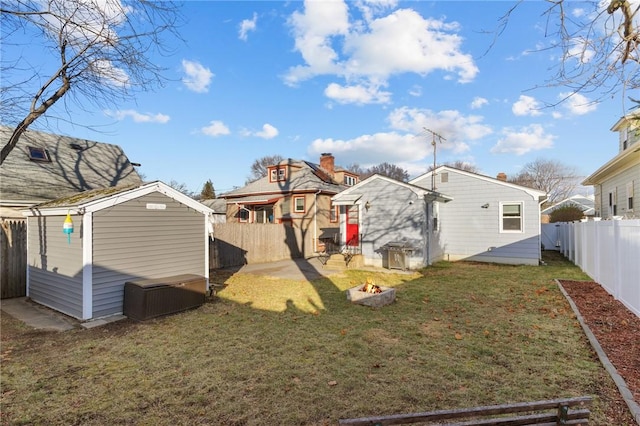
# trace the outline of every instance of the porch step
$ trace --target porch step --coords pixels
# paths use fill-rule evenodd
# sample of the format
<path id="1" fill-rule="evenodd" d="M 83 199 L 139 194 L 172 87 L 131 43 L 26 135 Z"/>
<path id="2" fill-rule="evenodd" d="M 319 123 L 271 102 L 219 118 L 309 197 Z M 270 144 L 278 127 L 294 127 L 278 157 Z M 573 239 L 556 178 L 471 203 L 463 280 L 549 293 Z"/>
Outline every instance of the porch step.
<path id="1" fill-rule="evenodd" d="M 364 265 L 364 260 L 362 255 L 353 255 L 349 260 L 347 264 L 347 260 L 343 254 L 332 254 L 326 262 L 324 266 L 330 269 L 340 270 L 351 269 L 360 267 Z"/>

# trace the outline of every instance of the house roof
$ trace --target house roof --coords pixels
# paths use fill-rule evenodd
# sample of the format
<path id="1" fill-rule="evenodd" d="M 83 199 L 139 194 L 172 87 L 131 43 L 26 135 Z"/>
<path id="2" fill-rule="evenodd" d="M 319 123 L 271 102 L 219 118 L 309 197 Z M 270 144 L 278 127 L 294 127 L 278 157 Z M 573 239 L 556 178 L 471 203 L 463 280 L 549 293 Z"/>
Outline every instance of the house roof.
<path id="1" fill-rule="evenodd" d="M 511 188 L 518 189 L 528 194 L 533 198 L 540 201 L 543 198 L 547 198 L 547 193 L 543 191 L 531 188 L 494 178 L 484 175 L 459 169 L 451 166 L 442 165 L 433 170 L 426 173 L 411 180 L 409 183 L 413 183 L 431 176 L 435 171 L 436 175 L 444 171 L 450 171 L 462 174 L 474 178 Z"/>
<path id="2" fill-rule="evenodd" d="M 640 144 L 634 144 L 628 149 L 621 152 L 585 179 L 581 184 L 584 185 L 596 185 L 621 172 L 635 166 L 640 166 Z"/>
<path id="3" fill-rule="evenodd" d="M 220 195 L 220 198 L 231 199 L 238 201 L 237 199 L 249 196 L 261 196 L 302 192 L 320 191 L 325 193 L 334 194 L 342 191 L 348 187 L 336 182 L 318 165 L 304 161 L 299 161 L 288 159 L 277 165 L 288 165 L 292 167 L 293 172 L 284 181 L 270 182 L 270 177 L 266 176 L 248 184 L 245 186 Z"/>
<path id="4" fill-rule="evenodd" d="M 450 197 L 409 183 L 404 182 L 385 176 L 377 174 L 374 174 L 361 182 L 332 197 L 332 202 L 336 205 L 353 205 L 360 199 L 362 195 L 359 191 L 361 188 L 374 182 L 380 180 L 388 182 L 408 189 L 415 193 L 418 196 L 423 197 L 429 201 L 448 202 L 454 200 Z"/>
<path id="5" fill-rule="evenodd" d="M 63 215 L 68 213 L 77 214 L 83 214 L 87 212 L 92 212 L 108 208 L 153 192 L 159 192 L 206 215 L 213 213 L 212 209 L 159 181 L 138 185 L 122 185 L 114 187 L 95 189 L 45 202 L 33 206 L 22 211 L 25 216 L 48 216 Z M 146 206 L 150 209 L 163 209 L 159 206 Z"/>
<path id="6" fill-rule="evenodd" d="M 220 198 L 217 198 L 213 199 L 201 200 L 200 202 L 206 206 L 212 209 L 214 213 L 221 213 L 226 214 L 226 204 L 227 204 L 226 200 Z"/>
<path id="7" fill-rule="evenodd" d="M 593 195 L 574 195 L 542 210 L 541 213 L 544 214 L 548 214 L 558 208 L 568 206 L 575 206 L 581 209 L 585 214 L 589 215 L 594 213 L 594 207 L 595 203 Z"/>
<path id="8" fill-rule="evenodd" d="M 27 130 L 21 137 L 17 144 L 0 167 L 0 205 L 24 207 L 56 198 L 94 189 L 122 185 L 142 184 L 142 180 L 130 161 L 119 146 L 110 144 L 35 131 Z M 51 161 L 35 161 L 30 158 L 29 147 L 44 149 Z M 0 126 L 0 140 L 4 146 L 13 132 L 13 127 Z"/>

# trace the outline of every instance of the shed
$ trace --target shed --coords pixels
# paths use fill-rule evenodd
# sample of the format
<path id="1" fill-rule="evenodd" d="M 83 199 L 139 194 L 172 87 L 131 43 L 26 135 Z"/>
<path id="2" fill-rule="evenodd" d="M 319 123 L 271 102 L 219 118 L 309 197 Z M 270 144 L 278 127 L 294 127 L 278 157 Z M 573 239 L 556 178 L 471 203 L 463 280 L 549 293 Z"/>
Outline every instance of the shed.
<path id="1" fill-rule="evenodd" d="M 209 268 L 209 240 L 212 227 L 210 219 L 213 210 L 161 182 L 157 181 L 140 185 L 131 185 L 94 190 L 36 205 L 22 212 L 27 218 L 27 240 L 27 295 L 36 302 L 82 320 L 93 319 L 123 313 L 125 282 L 143 279 L 152 279 L 183 274 L 195 274 L 204 277 L 208 288 Z M 62 229 L 68 215 L 71 219 L 74 227 L 72 234 L 65 234 Z"/>

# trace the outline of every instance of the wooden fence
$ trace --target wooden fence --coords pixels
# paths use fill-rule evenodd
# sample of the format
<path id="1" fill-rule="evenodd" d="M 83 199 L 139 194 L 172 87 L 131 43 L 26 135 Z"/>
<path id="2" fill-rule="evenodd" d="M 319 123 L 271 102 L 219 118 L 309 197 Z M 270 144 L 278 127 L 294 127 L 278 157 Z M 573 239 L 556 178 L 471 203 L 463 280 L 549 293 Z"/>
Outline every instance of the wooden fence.
<path id="1" fill-rule="evenodd" d="M 611 220 L 553 224 L 556 231 L 554 246 L 613 296 L 627 306 L 631 311 L 640 317 L 640 261 L 640 219 L 630 220 Z"/>
<path id="2" fill-rule="evenodd" d="M 1 222 L 0 243 L 0 298 L 3 299 L 17 297 L 22 297 L 26 295 L 27 241 L 26 221 L 21 219 L 8 219 Z"/>
<path id="3" fill-rule="evenodd" d="M 245 264 L 260 263 L 296 258 L 307 258 L 314 255 L 314 236 L 312 230 L 304 230 L 290 225 L 276 224 L 260 224 L 224 223 L 214 225 L 214 238 L 210 245 L 210 268 L 214 269 L 233 266 L 240 266 Z"/>

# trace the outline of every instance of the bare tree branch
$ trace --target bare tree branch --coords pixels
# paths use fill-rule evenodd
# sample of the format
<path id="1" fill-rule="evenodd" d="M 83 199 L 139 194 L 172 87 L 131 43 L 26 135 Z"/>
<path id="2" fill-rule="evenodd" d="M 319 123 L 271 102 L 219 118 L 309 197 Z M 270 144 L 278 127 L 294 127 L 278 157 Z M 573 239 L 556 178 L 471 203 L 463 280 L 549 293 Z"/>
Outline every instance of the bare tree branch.
<path id="1" fill-rule="evenodd" d="M 177 6 L 170 2 L 139 0 L 20 0 L 11 2 L 2 1 L 0 6 L 3 43 L 23 43 L 14 40 L 25 34 L 40 40 L 56 60 L 58 66 L 46 71 L 50 64 L 45 57 L 41 64 L 31 65 L 32 77 L 25 79 L 19 58 L 3 59 L 0 114 L 16 129 L 0 153 L 0 165 L 5 160 L 25 130 L 38 118 L 52 118 L 51 107 L 63 98 L 79 105 L 87 101 L 97 106 L 110 105 L 133 98 L 137 91 L 153 89 L 164 81 L 163 70 L 152 58 L 152 53 L 167 53 L 163 39 L 164 34 L 176 37 L 180 17 Z M 64 108 L 69 112 L 70 104 L 65 101 Z"/>

